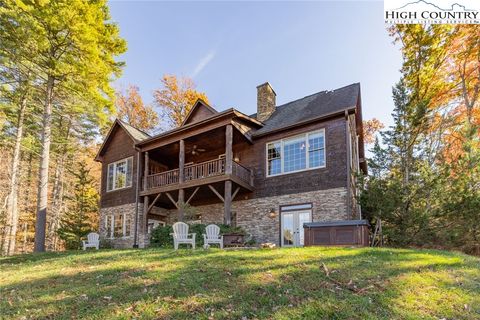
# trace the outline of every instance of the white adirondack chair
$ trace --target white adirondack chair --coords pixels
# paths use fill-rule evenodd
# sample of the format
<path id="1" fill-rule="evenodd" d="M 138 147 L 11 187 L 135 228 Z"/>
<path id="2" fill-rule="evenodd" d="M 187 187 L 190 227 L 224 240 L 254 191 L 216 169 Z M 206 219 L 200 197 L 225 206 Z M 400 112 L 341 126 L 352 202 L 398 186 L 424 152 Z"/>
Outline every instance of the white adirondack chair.
<path id="1" fill-rule="evenodd" d="M 220 229 L 217 225 L 211 224 L 206 227 L 206 234 L 203 234 L 204 240 L 204 247 L 206 250 L 209 246 L 209 244 L 219 244 L 221 249 L 223 249 L 223 235 L 220 235 Z"/>
<path id="2" fill-rule="evenodd" d="M 175 250 L 177 250 L 180 243 L 181 244 L 188 244 L 192 245 L 192 248 L 195 249 L 195 241 L 196 233 L 188 233 L 189 227 L 186 223 L 181 222 L 177 222 L 173 225 L 173 229 L 174 233 L 170 234 L 173 236 Z"/>
<path id="3" fill-rule="evenodd" d="M 83 250 L 86 250 L 86 248 L 91 247 L 96 248 L 98 251 L 99 247 L 99 234 L 95 233 L 89 233 L 87 236 L 87 241 L 83 240 L 82 239 L 83 246 Z"/>

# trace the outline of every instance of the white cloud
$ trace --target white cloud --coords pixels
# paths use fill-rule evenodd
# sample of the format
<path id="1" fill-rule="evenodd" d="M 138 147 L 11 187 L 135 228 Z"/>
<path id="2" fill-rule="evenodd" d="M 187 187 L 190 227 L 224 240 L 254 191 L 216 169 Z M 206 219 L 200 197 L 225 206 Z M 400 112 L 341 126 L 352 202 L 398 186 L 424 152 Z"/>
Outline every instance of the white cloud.
<path id="1" fill-rule="evenodd" d="M 203 57 L 202 58 L 198 63 L 195 68 L 191 76 L 193 78 L 197 76 L 212 60 L 215 56 L 216 54 L 216 50 L 211 50 L 208 54 Z"/>

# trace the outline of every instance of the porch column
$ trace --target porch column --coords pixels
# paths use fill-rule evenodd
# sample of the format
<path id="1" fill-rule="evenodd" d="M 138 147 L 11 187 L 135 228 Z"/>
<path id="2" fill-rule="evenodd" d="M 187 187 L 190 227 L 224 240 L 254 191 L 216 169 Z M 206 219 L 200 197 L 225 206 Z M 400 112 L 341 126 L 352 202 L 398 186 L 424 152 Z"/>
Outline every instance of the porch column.
<path id="1" fill-rule="evenodd" d="M 182 184 L 184 181 L 184 175 L 185 153 L 185 144 L 183 139 L 182 138 L 179 142 L 179 184 Z M 178 219 L 179 221 L 183 221 L 184 217 L 184 189 L 180 188 L 178 192 Z"/>
<path id="2" fill-rule="evenodd" d="M 227 174 L 231 174 L 232 172 L 233 151 L 232 149 L 233 139 L 233 128 L 230 124 L 226 126 L 225 138 L 226 136 L 225 147 L 225 173 Z"/>
<path id="3" fill-rule="evenodd" d="M 139 235 L 138 243 L 141 249 L 145 247 L 145 239 L 147 235 L 148 229 L 147 230 L 148 218 L 149 198 L 149 196 L 144 196 L 144 206 L 143 213 L 141 221 L 141 225 Z"/>
<path id="4" fill-rule="evenodd" d="M 144 154 L 144 172 L 143 189 L 144 191 L 147 190 L 148 183 L 147 182 L 147 177 L 149 174 L 149 154 L 147 150 Z"/>
<path id="5" fill-rule="evenodd" d="M 231 212 L 232 192 L 232 184 L 231 180 L 226 180 L 225 182 L 224 203 L 224 223 L 227 225 L 231 225 Z"/>
<path id="6" fill-rule="evenodd" d="M 232 148 L 233 140 L 233 129 L 232 125 L 227 125 L 225 135 L 226 139 L 225 144 L 225 174 L 232 174 L 232 170 L 233 152 Z M 232 184 L 231 180 L 226 180 L 224 190 L 225 188 L 224 195 L 224 223 L 231 226 L 231 212 L 232 190 Z"/>

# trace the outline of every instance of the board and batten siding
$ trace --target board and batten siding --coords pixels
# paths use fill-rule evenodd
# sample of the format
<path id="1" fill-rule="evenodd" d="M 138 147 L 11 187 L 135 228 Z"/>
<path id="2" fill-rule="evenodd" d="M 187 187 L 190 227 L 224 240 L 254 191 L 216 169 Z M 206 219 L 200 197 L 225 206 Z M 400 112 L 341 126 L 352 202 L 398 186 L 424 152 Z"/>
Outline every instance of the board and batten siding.
<path id="1" fill-rule="evenodd" d="M 103 153 L 102 163 L 101 196 L 100 207 L 103 208 L 124 205 L 124 204 L 135 203 L 135 191 L 137 179 L 136 175 L 137 171 L 137 157 L 133 141 L 123 129 L 117 128 L 111 135 L 110 140 Z M 132 186 L 127 188 L 106 192 L 107 184 L 107 178 L 108 164 L 124 159 L 129 157 L 133 157 L 132 168 Z"/>

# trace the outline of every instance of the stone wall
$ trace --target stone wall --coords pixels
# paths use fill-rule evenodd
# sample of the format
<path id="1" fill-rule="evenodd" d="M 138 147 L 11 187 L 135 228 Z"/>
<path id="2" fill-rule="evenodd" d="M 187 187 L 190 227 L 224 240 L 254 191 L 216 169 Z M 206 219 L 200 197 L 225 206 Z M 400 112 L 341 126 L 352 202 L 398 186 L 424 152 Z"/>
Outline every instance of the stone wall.
<path id="1" fill-rule="evenodd" d="M 351 219 L 347 214 L 346 188 L 335 188 L 333 189 L 321 190 L 301 193 L 236 201 L 232 202 L 232 211 L 235 216 L 236 225 L 241 227 L 255 239 L 257 243 L 271 242 L 280 245 L 280 206 L 308 203 L 312 203 L 312 221 L 344 220 Z M 135 203 L 120 206 L 101 209 L 100 224 L 100 236 L 105 240 L 105 215 L 125 213 L 131 216 L 130 230 L 131 235 L 127 238 L 113 239 L 106 239 L 116 248 L 132 248 L 134 243 Z M 223 224 L 223 202 L 195 207 L 196 213 L 201 215 L 201 222 L 206 224 L 210 223 Z M 168 215 L 167 224 L 173 224 L 178 216 L 176 210 L 168 210 L 157 208 L 158 211 Z M 139 247 L 143 248 L 148 245 L 149 240 L 139 222 Z M 143 221 L 143 204 L 139 204 L 139 221 Z M 276 214 L 274 218 L 270 217 L 270 213 L 273 208 Z"/>
<path id="2" fill-rule="evenodd" d="M 110 243 L 115 248 L 132 248 L 134 244 L 135 224 L 135 203 L 131 203 L 118 206 L 102 208 L 100 209 L 99 232 L 101 239 L 101 243 Z M 130 223 L 128 225 L 130 236 L 119 238 L 111 238 L 106 233 L 106 216 L 111 215 L 118 215 L 120 214 L 125 214 Z M 142 227 L 143 225 L 143 204 L 139 202 L 139 210 L 138 239 L 138 244 L 141 249 L 148 246 L 149 241 L 148 236 L 145 236 L 145 228 Z"/>
<path id="3" fill-rule="evenodd" d="M 257 243 L 271 242 L 279 245 L 280 237 L 280 206 L 307 203 L 312 203 L 313 207 L 312 221 L 345 220 L 352 218 L 347 216 L 347 204 L 346 200 L 347 192 L 346 188 L 335 188 L 333 189 L 321 190 L 302 193 L 284 195 L 278 196 L 236 201 L 232 202 L 232 211 L 236 217 L 236 225 L 241 227 L 254 237 Z M 211 223 L 223 223 L 223 203 L 213 204 L 195 207 L 197 214 L 201 215 L 201 221 L 206 224 Z M 170 220 L 166 223 L 170 224 L 174 222 L 177 216 L 176 210 L 165 210 Z M 270 215 L 271 208 L 275 210 L 276 216 L 272 219 Z"/>

